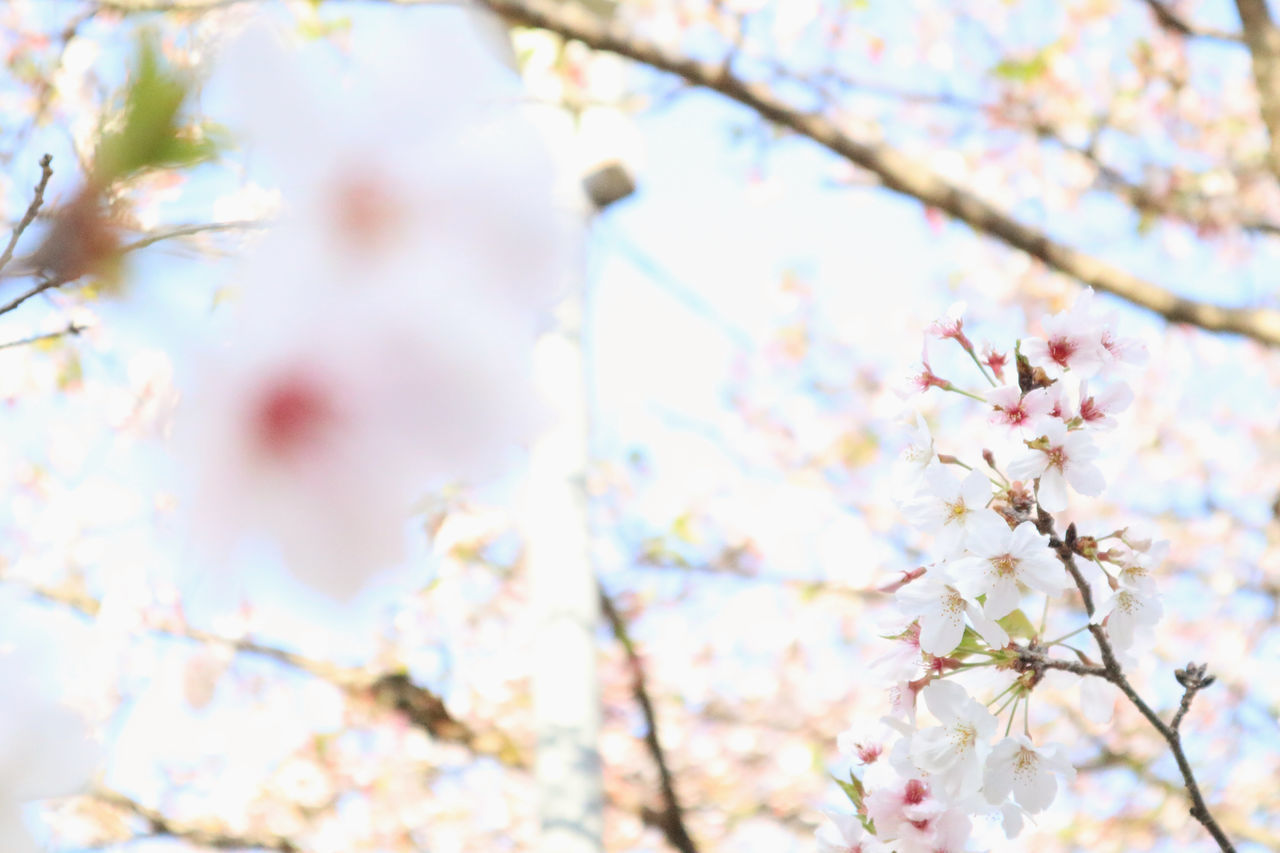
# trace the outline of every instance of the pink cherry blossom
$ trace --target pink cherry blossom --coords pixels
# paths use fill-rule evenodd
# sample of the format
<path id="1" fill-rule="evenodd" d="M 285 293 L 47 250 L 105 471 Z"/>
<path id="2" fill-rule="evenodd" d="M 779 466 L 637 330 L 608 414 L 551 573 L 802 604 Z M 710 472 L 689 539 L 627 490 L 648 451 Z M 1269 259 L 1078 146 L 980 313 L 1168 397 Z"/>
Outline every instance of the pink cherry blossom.
<path id="1" fill-rule="evenodd" d="M 1128 408 L 1134 398 L 1132 390 L 1125 383 L 1114 383 L 1095 395 L 1090 395 L 1087 383 L 1081 383 L 1079 416 L 1084 425 L 1099 429 L 1112 429 L 1118 424 L 1113 415 Z"/>
<path id="2" fill-rule="evenodd" d="M 950 339 L 954 340 L 967 351 L 972 353 L 974 349 L 972 342 L 968 339 L 963 330 L 963 316 L 966 305 L 962 302 L 957 302 L 950 306 L 943 317 L 935 321 L 928 327 L 928 333 L 940 339 Z"/>
<path id="3" fill-rule="evenodd" d="M 1025 394 L 1014 384 L 993 389 L 987 393 L 986 399 L 992 406 L 994 411 L 990 419 L 990 423 L 1002 425 L 1014 430 L 1028 429 L 1040 419 L 1049 415 L 1052 407 L 1048 389 L 1035 389 Z"/>
<path id="4" fill-rule="evenodd" d="M 1092 376 L 1102 367 L 1107 356 L 1101 342 L 1101 326 L 1091 313 L 1088 301 L 1080 298 L 1069 310 L 1043 319 L 1044 337 L 1031 338 L 1023 342 L 1022 350 L 1033 365 L 1044 366 L 1052 365 L 1063 371 L 1069 370 L 1084 377 Z"/>

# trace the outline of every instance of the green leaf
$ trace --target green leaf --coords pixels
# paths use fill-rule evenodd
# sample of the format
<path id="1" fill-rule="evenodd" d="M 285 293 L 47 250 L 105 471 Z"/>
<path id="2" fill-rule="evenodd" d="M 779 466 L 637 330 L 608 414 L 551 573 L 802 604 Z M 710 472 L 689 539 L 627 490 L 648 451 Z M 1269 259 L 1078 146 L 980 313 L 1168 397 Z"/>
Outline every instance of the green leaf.
<path id="1" fill-rule="evenodd" d="M 850 770 L 848 783 L 836 776 L 831 777 L 850 800 L 858 811 L 861 812 L 865 809 L 863 803 L 865 795 L 865 789 L 859 778 L 858 780 Z"/>
<path id="2" fill-rule="evenodd" d="M 119 128 L 106 133 L 98 145 L 94 169 L 96 182 L 105 187 L 147 169 L 185 167 L 212 159 L 225 138 L 225 133 L 215 125 L 181 127 L 179 122 L 181 110 L 193 85 L 187 77 L 164 64 L 153 37 L 145 34 L 138 43 L 134 69 L 124 94 L 123 118 Z"/>
<path id="3" fill-rule="evenodd" d="M 1034 626 L 1022 610 L 1018 609 L 998 620 L 998 624 L 1012 637 L 1029 640 L 1037 636 L 1038 632 Z"/>
<path id="4" fill-rule="evenodd" d="M 1049 49 L 1044 49 L 1027 58 L 1008 58 L 1000 61 L 992 70 L 992 74 L 996 77 L 1016 83 L 1031 83 L 1036 81 L 1048 71 L 1049 65 Z"/>

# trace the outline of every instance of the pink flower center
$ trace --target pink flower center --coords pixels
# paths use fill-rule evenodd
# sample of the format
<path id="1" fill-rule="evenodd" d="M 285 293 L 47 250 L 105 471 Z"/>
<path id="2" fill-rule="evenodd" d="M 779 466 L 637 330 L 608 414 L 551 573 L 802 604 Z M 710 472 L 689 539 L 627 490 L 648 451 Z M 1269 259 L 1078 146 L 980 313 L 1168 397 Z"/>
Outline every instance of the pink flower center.
<path id="1" fill-rule="evenodd" d="M 357 175 L 350 175 L 344 177 L 337 187 L 332 201 L 336 227 L 342 240 L 352 249 L 362 252 L 373 252 L 385 245 L 394 232 L 394 226 L 403 213 L 393 193 L 388 192 L 385 184 L 375 178 Z"/>
<path id="2" fill-rule="evenodd" d="M 928 790 L 926 785 L 919 780 L 911 779 L 904 788 L 903 800 L 906 805 L 919 805 L 928 795 Z"/>
<path id="3" fill-rule="evenodd" d="M 289 458 L 314 441 L 318 436 L 334 419 L 334 410 L 327 396 L 315 383 L 303 378 L 294 376 L 282 378 L 267 389 L 259 398 L 252 414 L 252 433 L 256 446 L 269 456 Z"/>
<path id="4" fill-rule="evenodd" d="M 1064 337 L 1059 337 L 1048 340 L 1048 354 L 1051 360 L 1061 366 L 1066 367 L 1068 361 L 1077 350 L 1078 348 L 1072 339 Z"/>
<path id="5" fill-rule="evenodd" d="M 1080 416 L 1084 421 L 1089 422 L 1101 420 L 1105 417 L 1106 413 L 1099 408 L 1095 402 L 1093 397 L 1088 397 L 1081 403 Z"/>

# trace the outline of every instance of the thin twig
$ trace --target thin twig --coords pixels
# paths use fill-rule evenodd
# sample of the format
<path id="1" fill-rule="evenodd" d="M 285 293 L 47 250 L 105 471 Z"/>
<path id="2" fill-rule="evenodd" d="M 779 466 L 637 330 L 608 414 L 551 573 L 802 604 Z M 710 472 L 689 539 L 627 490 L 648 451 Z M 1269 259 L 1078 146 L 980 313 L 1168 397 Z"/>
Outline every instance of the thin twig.
<path id="1" fill-rule="evenodd" d="M 62 329 L 21 339 L 0 343 L 0 350 L 19 347 L 68 336 L 77 336 L 88 327 L 77 325 L 74 321 Z"/>
<path id="2" fill-rule="evenodd" d="M 17 244 L 22 235 L 37 215 L 43 203 L 45 190 L 52 175 L 51 161 L 52 155 L 45 153 L 39 162 L 41 170 L 41 176 L 34 188 L 33 197 L 24 215 L 15 228 L 4 251 L 0 256 L 0 272 L 11 261 Z"/>
<path id="3" fill-rule="evenodd" d="M 0 306 L 0 316 L 15 310 L 31 298 L 67 283 L 68 279 L 60 277 L 55 277 L 42 280 L 36 285 L 23 292 L 9 302 Z"/>
<path id="4" fill-rule="evenodd" d="M 602 586 L 598 586 L 601 611 L 610 624 L 615 637 L 622 646 L 631 669 L 633 693 L 641 709 L 646 724 L 645 743 L 658 770 L 663 808 L 661 812 L 646 816 L 650 822 L 660 828 L 671 845 L 682 853 L 697 853 L 697 847 L 684 824 L 683 810 L 675 790 L 673 777 L 660 741 L 654 708 L 648 692 L 643 665 L 623 618 Z"/>
<path id="5" fill-rule="evenodd" d="M 1035 521 L 1040 533 L 1050 536 L 1050 545 L 1080 592 L 1086 612 L 1090 619 L 1089 629 L 1098 645 L 1107 679 L 1117 686 L 1127 698 L 1168 744 L 1182 776 L 1184 785 L 1192 804 L 1190 814 L 1205 827 L 1224 853 L 1235 853 L 1235 849 L 1209 810 L 1182 746 L 1179 732 L 1164 721 L 1136 691 L 1125 675 L 1103 626 L 1093 622 L 1095 607 L 1089 585 L 1076 564 L 1070 547 L 1056 536 L 1052 517 L 1041 508 Z M 1068 541 L 1074 538 L 1074 525 L 1067 532 Z M 1174 717 L 1180 723 L 1185 712 Z M 1190 699 L 1184 695 L 1184 701 L 1189 705 Z"/>
<path id="6" fill-rule="evenodd" d="M 147 806 L 120 792 L 104 788 L 96 788 L 89 793 L 93 799 L 142 820 L 147 826 L 145 834 L 134 836 L 131 840 L 150 837 L 163 837 L 180 839 L 200 847 L 223 850 L 237 850 L 252 849 L 276 851 L 280 853 L 297 853 L 302 849 L 287 837 L 276 835 L 257 835 L 237 834 L 229 827 L 210 820 L 182 821 L 169 817 L 157 810 Z"/>

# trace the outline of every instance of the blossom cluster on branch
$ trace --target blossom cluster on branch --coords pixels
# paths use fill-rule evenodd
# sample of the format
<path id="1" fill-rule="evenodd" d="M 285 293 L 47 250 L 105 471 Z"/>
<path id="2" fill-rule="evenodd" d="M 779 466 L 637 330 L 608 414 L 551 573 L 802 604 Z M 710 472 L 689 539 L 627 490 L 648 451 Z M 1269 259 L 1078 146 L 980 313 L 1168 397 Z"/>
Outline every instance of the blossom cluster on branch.
<path id="1" fill-rule="evenodd" d="M 1073 523 L 1058 540 L 1053 514 L 1068 509 L 1072 493 L 1096 498 L 1105 487 L 1095 439 L 1132 400 L 1132 391 L 1116 377 L 1122 368 L 1146 360 L 1142 344 L 1116 335 L 1113 317 L 1101 312 L 1087 290 L 1069 310 L 1043 320 L 1043 336 L 1018 342 L 1013 351 L 1014 381 L 1004 385 L 1007 357 L 988 347 L 980 354 L 964 331 L 961 305 L 929 329 L 933 338 L 953 341 L 967 353 L 991 388 L 983 393 L 967 391 L 933 372 L 927 353 L 908 385 L 922 393 L 936 387 L 971 399 L 987 411 L 992 443 L 969 461 L 939 448 L 919 414 L 899 469 L 907 486 L 901 506 L 908 520 L 933 537 L 935 561 L 891 583 L 902 622 L 876 667 L 890 687 L 891 711 L 876 728 L 847 730 L 839 739 L 840 750 L 861 770 L 838 782 L 856 808 L 855 814 L 837 814 L 817 835 L 824 852 L 958 853 L 968 848 L 974 815 L 1000 819 L 1009 838 L 1018 836 L 1026 818 L 1047 808 L 1074 771 L 1063 745 L 1036 741 L 1029 707 L 1046 669 L 1061 669 L 1081 676 L 1083 712 L 1092 719 L 1109 718 L 1116 697 L 1105 682 L 1130 689 L 1122 674 L 1130 649 L 1148 634 L 1162 612 L 1153 577 L 1166 549 L 1123 528 L 1095 536 L 1079 535 Z M 1078 628 L 1059 638 L 1045 637 L 1051 605 L 1071 605 L 1070 592 L 1078 592 L 1085 608 Z M 1067 641 L 1086 630 L 1094 631 L 1102 663 Z M 1071 659 L 1051 656 L 1056 649 L 1069 650 Z M 921 702 L 932 720 L 918 715 Z"/>

